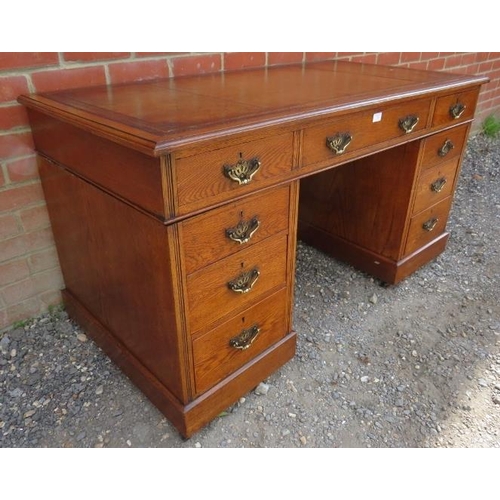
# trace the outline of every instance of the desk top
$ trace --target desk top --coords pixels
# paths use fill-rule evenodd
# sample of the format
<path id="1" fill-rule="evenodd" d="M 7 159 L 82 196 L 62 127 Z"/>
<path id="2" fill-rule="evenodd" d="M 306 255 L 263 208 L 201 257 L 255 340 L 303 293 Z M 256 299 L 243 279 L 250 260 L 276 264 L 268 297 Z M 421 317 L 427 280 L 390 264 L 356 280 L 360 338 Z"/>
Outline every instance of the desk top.
<path id="1" fill-rule="evenodd" d="M 283 125 L 300 120 L 316 119 L 322 116 L 340 115 L 369 106 L 447 92 L 482 84 L 488 81 L 486 77 L 462 75 L 339 61 L 327 61 L 168 79 L 61 91 L 20 97 L 19 101 L 30 108 L 44 112 L 134 148 L 155 156 L 208 139 Z"/>

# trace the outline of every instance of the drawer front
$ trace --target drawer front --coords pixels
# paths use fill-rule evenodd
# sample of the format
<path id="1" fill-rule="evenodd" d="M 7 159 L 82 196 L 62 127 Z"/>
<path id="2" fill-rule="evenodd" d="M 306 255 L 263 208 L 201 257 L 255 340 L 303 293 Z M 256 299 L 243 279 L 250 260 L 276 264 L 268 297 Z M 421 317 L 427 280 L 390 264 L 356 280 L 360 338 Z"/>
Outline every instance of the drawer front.
<path id="1" fill-rule="evenodd" d="M 470 120 L 474 117 L 475 109 L 479 93 L 479 89 L 476 89 L 458 93 L 456 93 L 438 98 L 436 102 L 435 110 L 433 116 L 432 126 L 450 125 L 464 121 Z"/>
<path id="2" fill-rule="evenodd" d="M 293 147 L 293 134 L 289 133 L 256 141 L 242 143 L 196 155 L 176 159 L 176 173 L 179 210 L 180 215 L 216 204 L 267 186 L 275 182 L 277 177 L 291 171 L 292 167 Z"/>
<path id="3" fill-rule="evenodd" d="M 247 249 L 200 270 L 188 276 L 187 281 L 190 329 L 192 333 L 208 327 L 212 323 L 233 311 L 240 310 L 261 299 L 273 289 L 285 284 L 287 280 L 286 272 L 287 256 L 287 233 L 281 233 Z M 239 292 L 230 288 L 229 283 L 235 288 L 243 291 Z"/>
<path id="4" fill-rule="evenodd" d="M 455 159 L 426 170 L 422 172 L 417 187 L 417 191 L 413 209 L 413 213 L 416 214 L 446 198 L 452 194 L 455 179 L 459 163 L 459 158 Z"/>
<path id="5" fill-rule="evenodd" d="M 442 201 L 426 210 L 414 216 L 411 220 L 409 232 L 405 250 L 406 255 L 410 254 L 433 240 L 444 232 L 451 205 L 452 198 L 448 197 Z"/>
<path id="6" fill-rule="evenodd" d="M 422 164 L 422 168 L 425 169 L 432 167 L 439 163 L 444 162 L 461 155 L 466 139 L 468 129 L 467 125 L 455 128 L 431 136 L 424 140 L 424 146 Z"/>
<path id="7" fill-rule="evenodd" d="M 412 133 L 424 129 L 428 120 L 430 105 L 430 100 L 416 100 L 394 107 L 357 113 L 346 118 L 335 120 L 329 123 L 309 128 L 304 130 L 303 149 L 303 166 L 334 160 L 359 149 L 377 144 L 383 141 L 406 136 L 411 137 Z M 410 117 L 405 125 L 410 132 L 405 132 L 398 123 L 408 117 Z M 418 116 L 418 121 L 412 129 L 413 122 L 411 117 Z M 327 141 L 333 143 L 331 147 L 327 145 Z M 350 142 L 346 144 L 350 136 Z"/>
<path id="8" fill-rule="evenodd" d="M 288 326 L 287 315 L 286 288 L 276 293 L 216 328 L 200 336 L 193 340 L 193 352 L 196 392 L 200 394 L 208 389 L 224 378 L 232 373 L 286 335 Z"/>
<path id="9" fill-rule="evenodd" d="M 256 244 L 263 240 L 288 228 L 290 189 L 288 185 L 270 191 L 262 195 L 254 195 L 213 210 L 208 213 L 194 217 L 182 223 L 183 245 L 185 253 L 186 274 L 190 274 L 203 267 Z"/>

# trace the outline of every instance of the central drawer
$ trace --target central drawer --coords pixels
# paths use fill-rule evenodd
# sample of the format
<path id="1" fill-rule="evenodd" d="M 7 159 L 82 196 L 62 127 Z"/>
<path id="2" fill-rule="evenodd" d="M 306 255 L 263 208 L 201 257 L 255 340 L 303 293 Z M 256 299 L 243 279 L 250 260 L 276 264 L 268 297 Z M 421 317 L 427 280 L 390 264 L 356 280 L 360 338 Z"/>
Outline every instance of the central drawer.
<path id="1" fill-rule="evenodd" d="M 287 251 L 288 237 L 286 231 L 269 238 L 259 244 L 219 261 L 192 274 L 187 277 L 187 285 L 190 329 L 192 334 L 202 329 L 206 328 L 219 319 L 230 313 L 242 310 L 259 300 L 274 289 L 284 285 L 287 281 Z"/>
<path id="2" fill-rule="evenodd" d="M 188 214 L 193 211 L 211 206 L 271 185 L 280 177 L 291 171 L 293 154 L 293 133 L 287 133 L 248 142 L 244 142 L 199 154 L 183 157 L 181 153 L 177 155 L 175 163 L 178 201 L 179 206 L 178 211 L 180 215 Z"/>
<path id="3" fill-rule="evenodd" d="M 431 101 L 427 99 L 410 101 L 395 107 L 372 109 L 316 126 L 305 129 L 303 141 L 303 166 L 326 162 L 331 162 L 354 151 L 400 137 L 409 137 L 414 133 L 426 128 L 429 115 Z"/>

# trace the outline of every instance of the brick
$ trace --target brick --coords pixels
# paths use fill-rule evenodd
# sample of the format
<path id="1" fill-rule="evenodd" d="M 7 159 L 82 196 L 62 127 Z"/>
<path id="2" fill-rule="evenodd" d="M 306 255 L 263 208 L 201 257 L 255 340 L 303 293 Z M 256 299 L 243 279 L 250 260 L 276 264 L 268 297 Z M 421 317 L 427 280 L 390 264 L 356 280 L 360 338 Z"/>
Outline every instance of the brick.
<path id="1" fill-rule="evenodd" d="M 9 177 L 12 182 L 20 182 L 33 179 L 38 179 L 39 177 L 38 173 L 37 160 L 35 155 L 29 157 L 11 161 L 7 163 L 7 169 Z"/>
<path id="2" fill-rule="evenodd" d="M 388 65 L 395 65 L 399 64 L 400 60 L 400 53 L 392 52 L 386 52 L 378 55 L 377 60 L 377 64 Z"/>
<path id="3" fill-rule="evenodd" d="M 268 55 L 268 65 L 296 63 L 302 62 L 303 58 L 303 52 L 269 52 Z"/>
<path id="4" fill-rule="evenodd" d="M 46 204 L 26 209 L 20 212 L 20 216 L 22 224 L 24 228 L 27 232 L 46 227 L 50 226 L 50 222 L 48 214 Z"/>
<path id="5" fill-rule="evenodd" d="M 31 277 L 34 289 L 37 294 L 48 291 L 58 290 L 62 289 L 64 285 L 62 276 L 61 272 L 59 268 L 55 268 L 48 271 L 36 274 Z"/>
<path id="6" fill-rule="evenodd" d="M 357 56 L 353 56 L 349 59 L 353 62 L 359 62 L 363 63 L 372 64 L 376 63 L 377 55 L 378 54 L 365 54 L 363 55 Z"/>
<path id="7" fill-rule="evenodd" d="M 362 55 L 365 53 L 361 52 L 338 52 L 337 55 L 340 58 L 350 58 L 354 56 Z"/>
<path id="8" fill-rule="evenodd" d="M 421 60 L 427 60 L 434 59 L 439 57 L 439 52 L 422 52 L 421 55 Z"/>
<path id="9" fill-rule="evenodd" d="M 20 256 L 26 253 L 26 244 L 25 235 L 9 238 L 11 239 L 0 240 L 0 262 L 8 261 L 9 260 Z"/>
<path id="10" fill-rule="evenodd" d="M 445 59 L 445 68 L 449 68 L 459 66 L 461 66 L 462 62 L 462 57 L 463 57 L 461 54 L 457 55 L 451 56 Z"/>
<path id="11" fill-rule="evenodd" d="M 434 59 L 429 61 L 427 66 L 428 70 L 437 71 L 441 70 L 444 68 L 445 60 L 444 58 L 437 58 L 439 59 Z"/>
<path id="12" fill-rule="evenodd" d="M 337 52 L 306 52 L 305 55 L 305 60 L 308 62 L 327 60 L 332 60 L 337 58 Z"/>
<path id="13" fill-rule="evenodd" d="M 50 65 L 59 63 L 58 53 L 52 52 L 0 52 L 0 70 L 12 69 L 27 68 Z"/>
<path id="14" fill-rule="evenodd" d="M 2 264 L 0 264 L 0 286 L 4 286 L 9 284 L 23 280 L 28 277 L 30 273 L 26 258 L 21 260 L 13 261 Z"/>
<path id="15" fill-rule="evenodd" d="M 477 75 L 478 73 L 479 64 L 475 63 L 477 64 L 471 64 L 464 68 L 463 69 L 465 74 L 472 75 Z"/>
<path id="16" fill-rule="evenodd" d="M 120 83 L 147 80 L 158 78 L 169 78 L 169 69 L 166 60 L 149 60 L 147 61 L 139 61 L 119 63 L 109 64 L 109 71 L 111 83 Z"/>
<path id="17" fill-rule="evenodd" d="M 486 61 L 489 59 L 489 52 L 480 52 L 476 53 L 476 58 L 477 62 L 481 62 Z"/>
<path id="18" fill-rule="evenodd" d="M 408 67 L 413 69 L 426 70 L 427 68 L 428 62 L 426 61 L 416 61 L 408 64 Z"/>
<path id="19" fill-rule="evenodd" d="M 44 200 L 43 191 L 40 183 L 38 183 L 11 188 L 0 192 L 0 212 L 13 210 L 40 202 Z"/>
<path id="20" fill-rule="evenodd" d="M 0 289 L 0 294 L 4 301 L 7 306 L 11 306 L 19 303 L 23 301 L 36 295 L 37 291 L 35 286 L 35 282 L 30 278 L 28 278 L 23 280 L 4 287 Z"/>
<path id="21" fill-rule="evenodd" d="M 7 311 L 4 309 L 0 309 L 0 331 L 10 326 L 11 326 L 7 319 Z"/>
<path id="22" fill-rule="evenodd" d="M 24 76 L 4 76 L 0 78 L 0 102 L 15 101 L 20 94 L 24 94 L 29 92 L 27 81 Z"/>
<path id="23" fill-rule="evenodd" d="M 169 56 L 182 55 L 189 54 L 189 52 L 139 52 L 135 53 L 136 58 L 137 57 L 145 57 L 164 56 Z"/>
<path id="24" fill-rule="evenodd" d="M 25 156 L 33 154 L 34 148 L 33 140 L 31 132 L 17 132 L 0 136 L 0 158 L 6 159 L 7 158 L 13 158 L 17 156 Z"/>
<path id="25" fill-rule="evenodd" d="M 128 58 L 132 55 L 130 52 L 64 52 L 63 55 L 64 60 L 68 62 L 85 62 L 100 61 L 114 59 L 119 59 Z"/>
<path id="26" fill-rule="evenodd" d="M 59 267 L 59 262 L 57 254 L 55 247 L 52 247 L 36 253 L 31 254 L 28 258 L 29 269 L 32 273 L 36 273 Z"/>
<path id="27" fill-rule="evenodd" d="M 199 74 L 217 72 L 221 70 L 221 56 L 218 54 L 209 54 L 205 55 L 201 55 L 172 58 L 172 63 L 173 75 L 178 76 L 194 75 Z"/>
<path id="28" fill-rule="evenodd" d="M 11 214 L 7 214 L 9 215 L 0 216 L 0 240 L 5 240 L 12 237 L 16 236 L 20 233 L 17 216 Z"/>
<path id="29" fill-rule="evenodd" d="M 491 61 L 488 61 L 480 63 L 479 68 L 479 72 L 482 74 L 489 72 L 492 68 L 493 66 L 493 62 Z"/>
<path id="30" fill-rule="evenodd" d="M 15 104 L 11 106 L 0 107 L 0 131 L 6 131 L 12 129 L 16 127 L 26 127 L 29 125 L 27 113 L 25 108 L 20 105 Z"/>
<path id="31" fill-rule="evenodd" d="M 470 65 L 475 63 L 476 59 L 476 54 L 474 53 L 463 54 L 461 61 L 461 65 L 464 66 Z"/>
<path id="32" fill-rule="evenodd" d="M 253 67 L 263 67 L 265 64 L 265 52 L 234 52 L 232 53 L 224 53 L 224 66 L 225 70 L 235 70 Z"/>
<path id="33" fill-rule="evenodd" d="M 419 61 L 421 57 L 421 52 L 402 52 L 401 55 L 401 63 L 408 63 L 414 61 Z"/>
<path id="34" fill-rule="evenodd" d="M 26 247 L 29 252 L 33 252 L 55 246 L 52 230 L 50 226 L 49 227 L 34 231 L 24 235 Z"/>
<path id="35" fill-rule="evenodd" d="M 29 319 L 39 314 L 40 308 L 39 301 L 35 298 L 31 298 L 27 300 L 13 306 L 6 308 L 6 326 L 12 326 L 15 322 L 24 320 Z"/>
<path id="36" fill-rule="evenodd" d="M 85 68 L 61 69 L 36 72 L 32 73 L 32 80 L 37 92 L 53 91 L 74 88 L 105 84 L 106 82 L 104 67 L 99 65 Z"/>
<path id="37" fill-rule="evenodd" d="M 0 187 L 4 186 L 6 182 L 5 178 L 1 165 L 0 166 Z"/>
<path id="38" fill-rule="evenodd" d="M 50 290 L 39 294 L 39 298 L 44 310 L 45 310 L 50 306 L 59 305 L 63 303 L 61 292 L 60 290 Z"/>

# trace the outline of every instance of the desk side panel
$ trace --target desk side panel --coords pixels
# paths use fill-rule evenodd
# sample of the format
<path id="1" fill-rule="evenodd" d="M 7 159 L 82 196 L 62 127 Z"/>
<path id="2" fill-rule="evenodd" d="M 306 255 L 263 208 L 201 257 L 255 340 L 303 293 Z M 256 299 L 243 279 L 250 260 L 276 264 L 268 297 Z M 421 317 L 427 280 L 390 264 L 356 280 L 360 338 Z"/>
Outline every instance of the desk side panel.
<path id="1" fill-rule="evenodd" d="M 65 166 L 77 174 L 135 205 L 159 217 L 164 217 L 165 213 L 162 186 L 160 160 L 126 148 L 118 144 L 108 141 L 89 132 L 33 110 L 28 110 L 36 150 L 46 156 Z"/>
<path id="2" fill-rule="evenodd" d="M 175 257 L 170 256 L 168 227 L 104 192 L 61 167 L 43 158 L 39 158 L 39 168 L 66 287 L 70 294 L 97 320 L 110 332 L 118 344 L 122 345 L 181 401 L 187 402 L 187 378 L 182 369 L 184 346 L 182 325 L 179 325 L 179 298 L 174 276 Z"/>

